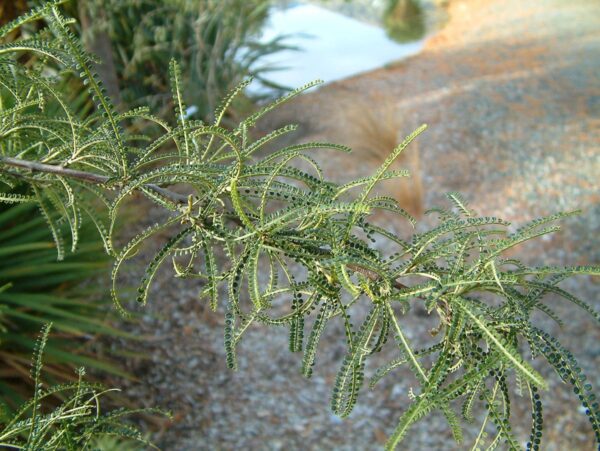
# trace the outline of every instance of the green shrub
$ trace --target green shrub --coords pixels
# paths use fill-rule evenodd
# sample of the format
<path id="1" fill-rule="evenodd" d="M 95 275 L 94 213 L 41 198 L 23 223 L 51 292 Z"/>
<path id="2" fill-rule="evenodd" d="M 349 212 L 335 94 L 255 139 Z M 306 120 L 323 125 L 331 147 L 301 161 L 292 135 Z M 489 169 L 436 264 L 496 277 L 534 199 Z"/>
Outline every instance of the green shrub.
<path id="1" fill-rule="evenodd" d="M 109 389 L 99 384 L 84 382 L 85 371 L 81 367 L 77 372 L 76 382 L 46 387 L 42 382 L 42 361 L 51 326 L 49 323 L 43 329 L 41 336 L 37 341 L 31 373 L 34 389 L 34 396 L 22 405 L 14 416 L 8 416 L 5 411 L 0 419 L 0 445 L 3 449 L 54 450 L 80 451 L 87 450 L 105 450 L 112 449 L 105 445 L 117 443 L 124 449 L 135 449 L 128 444 L 134 442 L 154 447 L 135 426 L 125 423 L 125 419 L 133 414 L 146 413 L 163 413 L 155 409 L 121 409 L 106 411 L 102 408 L 101 399 L 114 389 Z M 58 406 L 53 406 L 52 399 L 59 396 L 62 400 Z M 107 441 L 106 436 L 115 438 L 111 441 Z"/>
<path id="2" fill-rule="evenodd" d="M 555 222 L 576 212 L 559 213 L 533 221 L 512 232 L 507 221 L 494 217 L 479 217 L 458 193 L 447 194 L 452 208 L 431 210 L 439 219 L 437 226 L 406 241 L 367 220 L 375 209 L 390 211 L 399 220 L 415 221 L 394 199 L 371 194 L 378 181 L 406 176 L 406 171 L 389 170 L 393 162 L 426 127 L 420 127 L 395 148 L 374 175 L 340 185 L 323 179 L 320 167 L 307 153 L 320 147 L 345 152 L 350 149 L 335 144 L 312 143 L 289 146 L 259 157 L 261 147 L 295 128 L 288 125 L 254 141 L 248 133 L 260 117 L 314 84 L 308 85 L 263 108 L 229 129 L 221 124 L 226 110 L 245 85 L 241 85 L 218 106 L 211 125 L 185 119 L 178 63 L 171 61 L 170 74 L 176 120 L 170 123 L 153 118 L 145 109 L 118 114 L 91 69 L 89 57 L 53 2 L 0 31 L 0 37 L 27 21 L 45 17 L 53 35 L 0 47 L 0 58 L 8 58 L 12 70 L 0 72 L 4 87 L 17 83 L 10 108 L 3 111 L 4 127 L 0 165 L 3 178 L 27 191 L 0 197 L 4 202 L 33 203 L 43 207 L 61 259 L 66 248 L 51 213 L 56 211 L 71 228 L 70 244 L 79 242 L 75 219 L 81 211 L 93 216 L 108 253 L 114 256 L 112 295 L 116 307 L 125 315 L 129 304 L 117 286 L 121 268 L 144 246 L 168 237 L 148 263 L 135 298 L 141 306 L 146 303 L 155 274 L 164 262 L 171 262 L 178 277 L 203 280 L 203 296 L 214 310 L 221 301 L 226 307 L 224 342 L 228 367 L 236 369 L 236 347 L 252 323 L 288 327 L 290 350 L 303 353 L 302 372 L 310 378 L 323 330 L 334 321 L 345 326 L 347 349 L 330 397 L 333 411 L 344 418 L 352 412 L 362 388 L 367 360 L 390 342 L 399 356 L 378 370 L 371 386 L 381 377 L 393 377 L 393 369 L 406 363 L 417 381 L 412 402 L 402 414 L 385 447 L 395 449 L 413 424 L 437 410 L 444 415 L 457 442 L 462 442 L 461 421 L 455 407 L 460 402 L 463 421 L 472 421 L 471 410 L 478 403 L 487 411 L 482 428 L 490 421 L 498 428 L 491 447 L 504 441 L 512 450 L 520 446 L 510 427 L 512 388 L 516 383 L 531 400 L 532 424 L 529 448 L 538 449 L 542 433 L 542 403 L 548 382 L 532 367 L 532 360 L 546 359 L 563 381 L 573 386 L 600 444 L 600 409 L 572 354 L 533 322 L 532 315 L 537 310 L 561 321 L 544 301 L 547 294 L 556 294 L 585 310 L 596 321 L 600 316 L 592 307 L 561 288 L 558 283 L 575 274 L 600 275 L 600 268 L 529 266 L 505 254 L 517 245 L 560 230 Z M 42 54 L 78 74 L 94 99 L 98 116 L 92 121 L 76 122 L 67 106 L 51 120 L 38 118 L 47 97 L 61 99 L 50 81 L 23 68 L 15 57 L 25 51 Z M 142 230 L 122 248 L 114 245 L 114 227 L 125 201 L 137 192 L 166 210 L 165 221 Z M 414 350 L 397 318 L 418 303 L 440 322 L 428 348 Z M 160 125 L 164 132 L 143 137 L 128 135 L 120 124 L 133 120 L 150 120 Z M 89 196 L 96 196 L 105 209 L 92 209 Z M 355 314 L 359 303 L 369 310 L 367 316 Z M 313 320 L 310 332 L 305 335 L 306 318 Z M 220 286 L 228 292 L 221 300 Z"/>

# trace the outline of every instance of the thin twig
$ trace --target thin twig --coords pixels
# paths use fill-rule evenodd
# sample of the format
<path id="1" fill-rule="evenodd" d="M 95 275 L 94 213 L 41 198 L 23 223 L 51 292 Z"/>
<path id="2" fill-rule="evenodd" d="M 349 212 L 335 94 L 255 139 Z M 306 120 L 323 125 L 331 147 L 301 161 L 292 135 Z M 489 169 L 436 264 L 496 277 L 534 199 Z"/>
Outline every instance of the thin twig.
<path id="1" fill-rule="evenodd" d="M 10 157 L 0 156 L 0 162 L 10 166 L 23 168 L 32 171 L 55 174 L 86 181 L 98 184 L 102 184 L 108 182 L 110 178 L 107 176 L 81 171 L 75 170 L 68 168 L 20 159 Z"/>
<path id="2" fill-rule="evenodd" d="M 49 173 L 54 174 L 98 184 L 105 184 L 111 179 L 108 176 L 67 168 L 60 166 L 52 165 L 15 158 L 10 157 L 0 156 L 0 162 L 6 165 L 26 169 L 35 172 Z M 154 184 L 144 184 L 143 186 L 151 189 L 161 195 L 177 203 L 187 203 L 188 196 L 171 191 Z"/>

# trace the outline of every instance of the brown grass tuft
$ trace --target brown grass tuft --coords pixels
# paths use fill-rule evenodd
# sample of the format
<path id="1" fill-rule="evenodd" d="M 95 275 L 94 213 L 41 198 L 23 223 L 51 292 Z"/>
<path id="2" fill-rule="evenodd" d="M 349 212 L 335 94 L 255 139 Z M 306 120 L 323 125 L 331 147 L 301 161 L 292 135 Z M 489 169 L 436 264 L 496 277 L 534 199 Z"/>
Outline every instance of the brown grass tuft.
<path id="1" fill-rule="evenodd" d="M 400 125 L 401 121 L 396 112 L 390 104 L 385 102 L 378 102 L 376 107 L 357 104 L 347 112 L 349 121 L 353 125 L 347 138 L 347 142 L 354 149 L 354 153 L 364 158 L 366 163 L 375 166 L 380 165 L 390 153 L 402 140 L 406 132 Z M 397 169 L 401 168 L 410 170 L 411 176 L 407 178 L 397 179 L 383 184 L 386 194 L 393 196 L 403 208 L 416 217 L 421 217 L 423 213 L 423 193 L 418 142 L 413 142 L 400 156 L 392 166 Z"/>

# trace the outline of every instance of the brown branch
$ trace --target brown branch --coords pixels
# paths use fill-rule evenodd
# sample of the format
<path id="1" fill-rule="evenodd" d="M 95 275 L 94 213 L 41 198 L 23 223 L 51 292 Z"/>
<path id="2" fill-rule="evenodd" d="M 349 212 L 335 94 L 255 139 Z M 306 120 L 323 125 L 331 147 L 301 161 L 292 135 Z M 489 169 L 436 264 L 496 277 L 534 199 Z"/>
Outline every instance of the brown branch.
<path id="1" fill-rule="evenodd" d="M 8 166 L 16 167 L 26 169 L 34 172 L 38 172 L 54 174 L 98 184 L 106 184 L 110 179 L 110 177 L 84 171 L 75 170 L 68 168 L 15 158 L 10 157 L 0 156 L 0 162 Z M 148 188 L 169 199 L 177 203 L 186 203 L 188 200 L 188 196 L 171 191 L 154 184 L 145 184 L 144 187 Z"/>
<path id="2" fill-rule="evenodd" d="M 101 175 L 83 171 L 75 170 L 58 166 L 35 162 L 16 158 L 0 156 L 0 162 L 6 165 L 26 169 L 35 172 L 49 173 L 54 174 L 98 184 L 104 184 L 111 179 L 107 176 Z M 171 191 L 154 184 L 146 184 L 141 186 L 151 189 L 162 196 L 171 200 L 177 203 L 188 203 L 188 196 Z M 367 268 L 354 264 L 349 264 L 348 268 L 365 276 L 374 281 L 379 280 L 379 275 L 375 272 Z M 395 280 L 392 283 L 396 289 L 407 289 L 409 287 Z"/>
<path id="3" fill-rule="evenodd" d="M 1 162 L 9 166 L 27 169 L 31 171 L 55 174 L 99 184 L 106 183 L 110 177 L 82 171 L 75 170 L 58 166 L 52 165 L 15 158 L 10 157 L 0 156 L 0 162 Z"/>

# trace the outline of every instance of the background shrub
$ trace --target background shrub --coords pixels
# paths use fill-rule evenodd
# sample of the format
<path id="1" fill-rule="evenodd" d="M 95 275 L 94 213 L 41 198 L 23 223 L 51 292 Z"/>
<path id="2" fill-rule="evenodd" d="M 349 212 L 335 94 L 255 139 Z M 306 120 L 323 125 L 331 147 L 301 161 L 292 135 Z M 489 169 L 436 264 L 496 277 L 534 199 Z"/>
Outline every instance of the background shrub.
<path id="1" fill-rule="evenodd" d="M 81 228 L 82 243 L 76 252 L 69 254 L 63 263 L 56 260 L 56 247 L 42 217 L 32 203 L 13 206 L 0 205 L 0 284 L 4 289 L 0 294 L 0 364 L 3 368 L 0 383 L 0 397 L 12 407 L 23 401 L 23 395 L 29 392 L 29 361 L 35 345 L 35 337 L 41 326 L 49 321 L 53 321 L 55 333 L 49 336 L 46 348 L 46 369 L 52 381 L 75 379 L 74 367 L 84 366 L 123 376 L 127 374 L 114 362 L 97 356 L 89 345 L 98 336 L 115 336 L 132 338 L 129 334 L 111 325 L 116 318 L 105 289 L 107 281 L 110 257 L 104 252 L 102 242 L 89 223 L 84 223 Z"/>
<path id="2" fill-rule="evenodd" d="M 118 92 L 127 107 L 148 106 L 160 116 L 165 116 L 171 109 L 170 81 L 166 69 L 171 59 L 176 59 L 182 68 L 181 90 L 188 105 L 193 105 L 193 117 L 211 121 L 220 100 L 246 77 L 253 76 L 267 86 L 273 86 L 268 80 L 269 67 L 260 64 L 260 58 L 286 48 L 281 37 L 265 43 L 258 41 L 259 33 L 267 15 L 270 0 L 136 0 L 78 0 L 78 10 L 75 3 L 70 4 L 68 11 L 81 19 L 88 14 L 93 20 L 84 21 L 83 32 L 84 40 L 91 49 L 98 48 L 98 40 L 107 39 L 111 54 L 102 55 L 104 60 L 110 59 L 116 73 L 112 79 L 118 82 L 118 87 L 110 86 L 105 82 L 110 75 L 103 76 L 108 93 Z"/>

